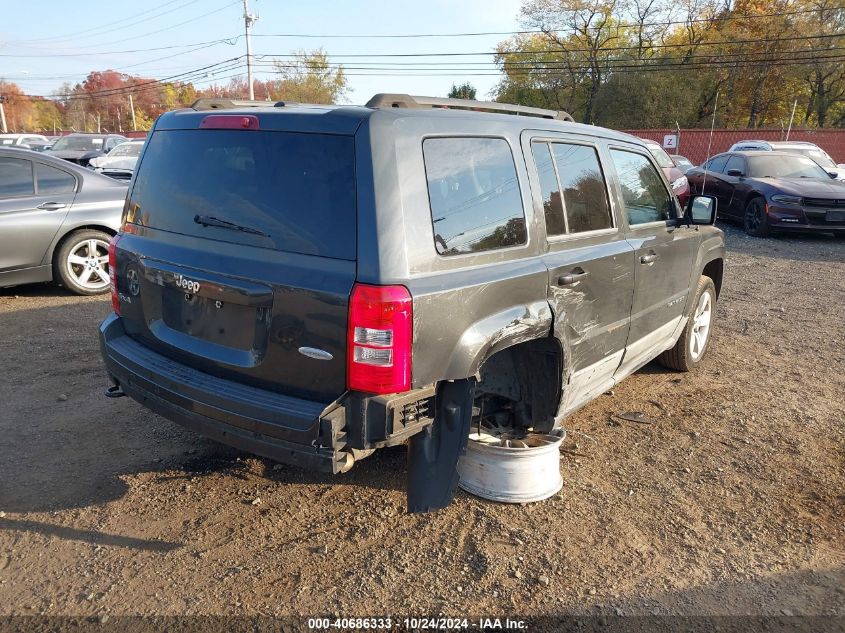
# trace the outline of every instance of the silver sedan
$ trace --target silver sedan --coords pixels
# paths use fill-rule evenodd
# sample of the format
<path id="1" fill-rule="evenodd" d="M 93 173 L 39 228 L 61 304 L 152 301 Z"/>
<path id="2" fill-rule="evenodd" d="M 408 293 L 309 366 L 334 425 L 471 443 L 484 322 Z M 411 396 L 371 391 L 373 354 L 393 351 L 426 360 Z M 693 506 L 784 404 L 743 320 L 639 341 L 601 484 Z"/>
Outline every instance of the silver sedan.
<path id="1" fill-rule="evenodd" d="M 28 150 L 0 148 L 0 287 L 57 280 L 74 293 L 88 295 L 103 293 L 109 291 L 108 242 L 119 228 L 127 184 L 112 179 L 66 161 Z"/>

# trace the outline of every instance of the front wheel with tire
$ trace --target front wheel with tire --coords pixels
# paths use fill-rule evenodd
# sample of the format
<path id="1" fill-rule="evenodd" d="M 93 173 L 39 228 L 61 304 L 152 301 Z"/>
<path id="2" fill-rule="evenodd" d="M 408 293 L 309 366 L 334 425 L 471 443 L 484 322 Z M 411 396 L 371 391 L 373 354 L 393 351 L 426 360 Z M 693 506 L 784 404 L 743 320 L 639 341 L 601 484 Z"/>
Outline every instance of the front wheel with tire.
<path id="1" fill-rule="evenodd" d="M 73 233 L 68 236 L 57 251 L 53 262 L 55 277 L 69 290 L 80 295 L 95 295 L 108 292 L 110 282 L 108 262 L 108 246 L 111 238 L 109 234 L 95 230 L 82 230 Z"/>
<path id="2" fill-rule="evenodd" d="M 766 203 L 764 199 L 760 197 L 755 197 L 747 203 L 744 218 L 744 228 L 746 233 L 752 236 L 759 237 L 768 237 L 770 233 Z"/>
<path id="3" fill-rule="evenodd" d="M 664 352 L 658 357 L 658 361 L 667 368 L 687 372 L 695 368 L 702 360 L 709 346 L 713 319 L 715 315 L 716 294 L 714 284 L 711 278 L 705 276 L 701 276 L 698 283 L 694 300 L 692 313 L 682 334 L 674 347 Z"/>

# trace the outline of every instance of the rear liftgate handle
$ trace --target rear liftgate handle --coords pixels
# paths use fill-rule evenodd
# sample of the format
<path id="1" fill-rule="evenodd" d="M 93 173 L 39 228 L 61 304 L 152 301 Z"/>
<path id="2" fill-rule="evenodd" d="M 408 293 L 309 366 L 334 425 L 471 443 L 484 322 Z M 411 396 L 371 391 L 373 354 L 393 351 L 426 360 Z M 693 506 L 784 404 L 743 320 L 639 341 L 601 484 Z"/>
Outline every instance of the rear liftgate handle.
<path id="1" fill-rule="evenodd" d="M 474 378 L 442 383 L 437 394 L 434 423 L 409 439 L 408 458 L 407 505 L 410 513 L 431 511 L 444 508 L 451 503 L 458 480 L 457 463 L 460 456 L 465 453 L 471 424 L 475 385 Z"/>

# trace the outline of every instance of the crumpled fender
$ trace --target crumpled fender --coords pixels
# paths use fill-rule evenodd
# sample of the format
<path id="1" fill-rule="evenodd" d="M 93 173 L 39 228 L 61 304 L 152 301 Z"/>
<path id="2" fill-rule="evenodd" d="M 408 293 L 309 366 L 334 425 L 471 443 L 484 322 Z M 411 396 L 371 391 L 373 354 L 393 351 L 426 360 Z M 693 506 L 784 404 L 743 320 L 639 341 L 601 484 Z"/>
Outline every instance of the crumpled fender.
<path id="1" fill-rule="evenodd" d="M 531 340 L 550 336 L 553 320 L 552 310 L 548 302 L 544 299 L 524 305 L 517 305 L 486 317 L 474 323 L 462 334 L 449 359 L 444 376 L 451 379 L 459 379 L 476 375 L 480 367 L 489 357 L 505 348 Z"/>

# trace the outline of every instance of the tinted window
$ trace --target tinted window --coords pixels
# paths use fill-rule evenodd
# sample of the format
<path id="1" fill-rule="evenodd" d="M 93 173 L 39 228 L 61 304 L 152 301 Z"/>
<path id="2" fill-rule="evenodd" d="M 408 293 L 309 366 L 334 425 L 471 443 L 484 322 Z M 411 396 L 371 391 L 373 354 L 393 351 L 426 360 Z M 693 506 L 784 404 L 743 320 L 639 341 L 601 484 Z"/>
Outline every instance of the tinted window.
<path id="1" fill-rule="evenodd" d="M 299 253 L 354 260 L 356 253 L 356 197 L 353 138 L 348 136 L 279 132 L 259 132 L 231 130 L 175 130 L 155 132 L 150 139 L 133 190 L 127 219 L 131 222 L 178 233 Z M 248 232 L 198 224 L 193 218 L 199 215 L 234 223 L 253 230 Z"/>
<path id="2" fill-rule="evenodd" d="M 782 155 L 762 154 L 748 158 L 749 166 L 749 175 L 753 177 L 792 178 L 820 178 L 828 180 L 829 176 L 819 165 L 809 158 L 795 155 Z"/>
<path id="3" fill-rule="evenodd" d="M 744 172 L 745 168 L 744 160 L 739 156 L 734 155 L 729 158 L 723 170 L 726 175 L 729 170 L 735 169 Z"/>
<path id="4" fill-rule="evenodd" d="M 706 165 L 706 170 L 717 173 L 723 173 L 724 168 L 727 162 L 729 155 L 726 154 L 717 156 L 710 160 Z"/>
<path id="5" fill-rule="evenodd" d="M 38 191 L 39 195 L 48 194 L 71 193 L 75 190 L 76 182 L 75 178 L 66 172 L 49 166 L 36 163 L 36 172 Z"/>
<path id="6" fill-rule="evenodd" d="M 476 138 L 431 138 L 424 141 L 423 149 L 437 253 L 444 255 L 477 252 L 523 244 L 527 241 L 524 212 L 511 148 L 504 139 Z"/>
<path id="7" fill-rule="evenodd" d="M 542 142 L 532 142 L 532 151 L 540 180 L 547 235 L 556 235 L 565 234 L 566 228 L 559 186 L 548 143 Z"/>
<path id="8" fill-rule="evenodd" d="M 60 138 L 56 141 L 51 149 L 56 151 L 73 150 L 85 151 L 98 150 L 103 148 L 103 137 L 79 136 L 68 135 Z"/>
<path id="9" fill-rule="evenodd" d="M 17 197 L 29 195 L 34 195 L 33 179 L 32 174 L 32 165 L 30 161 L 10 158 L 0 158 L 0 198 L 4 198 Z"/>
<path id="10" fill-rule="evenodd" d="M 575 233 L 610 228 L 612 224 L 605 183 L 596 151 L 593 147 L 572 144 L 554 143 L 551 145 L 563 195 L 564 207 L 570 233 Z"/>
<path id="11" fill-rule="evenodd" d="M 634 225 L 658 221 L 665 221 L 673 217 L 674 203 L 656 169 L 645 156 L 621 150 L 611 150 L 611 154 L 622 191 L 626 211 L 630 225 Z"/>

